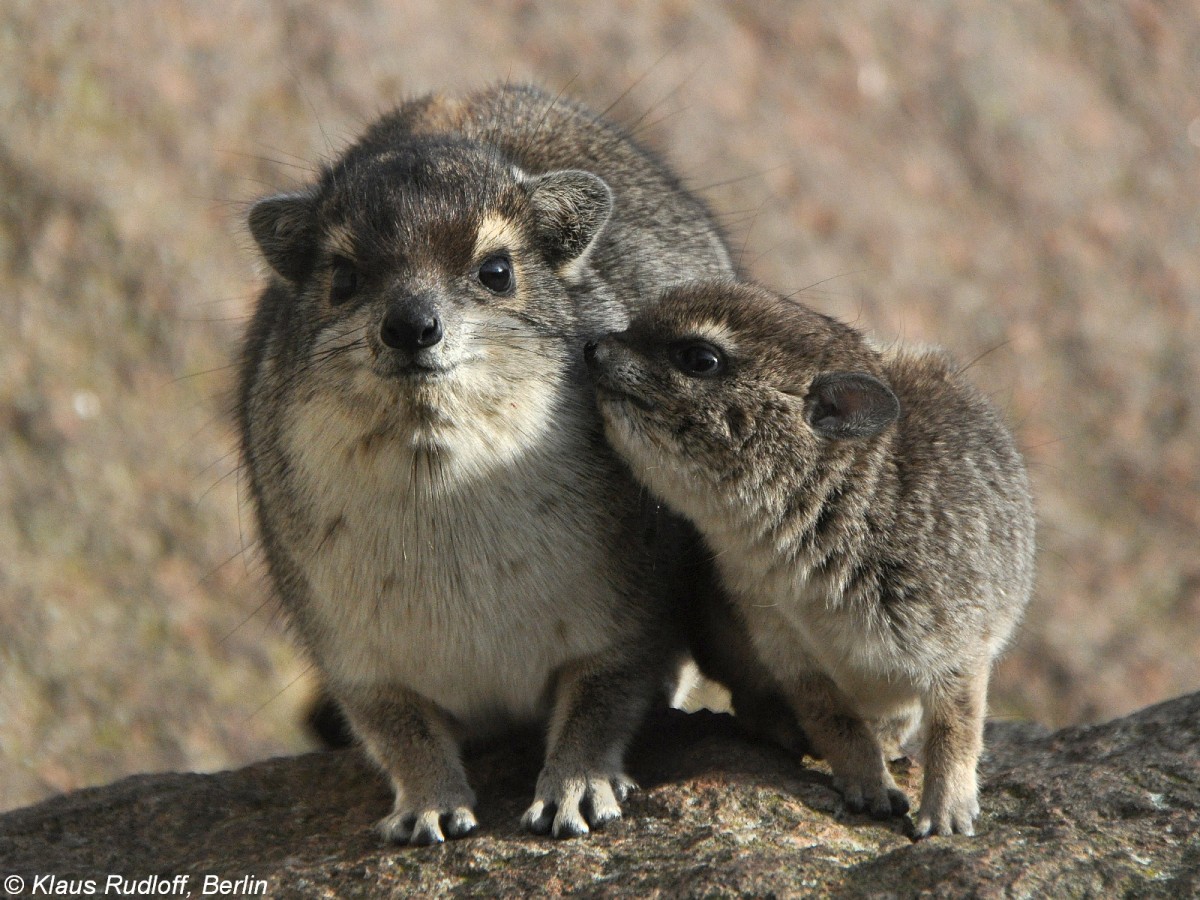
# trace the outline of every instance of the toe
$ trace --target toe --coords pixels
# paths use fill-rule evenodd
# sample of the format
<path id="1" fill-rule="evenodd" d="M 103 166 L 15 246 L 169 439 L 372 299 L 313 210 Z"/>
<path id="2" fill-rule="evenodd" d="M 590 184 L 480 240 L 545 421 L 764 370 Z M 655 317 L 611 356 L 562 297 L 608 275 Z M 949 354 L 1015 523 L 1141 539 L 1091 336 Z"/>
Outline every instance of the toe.
<path id="1" fill-rule="evenodd" d="M 451 838 L 465 837 L 477 829 L 478 823 L 470 807 L 461 806 L 449 809 L 433 807 L 415 811 L 408 810 L 392 813 L 378 823 L 377 830 L 384 840 L 390 843 L 423 846 L 440 844 Z"/>
<path id="2" fill-rule="evenodd" d="M 926 815 L 919 815 L 914 824 L 914 837 L 919 840 L 926 838 L 938 833 L 932 818 Z"/>
<path id="3" fill-rule="evenodd" d="M 611 787 L 617 802 L 621 803 L 625 802 L 631 793 L 638 790 L 639 786 L 633 780 L 622 774 L 616 776 L 611 779 Z"/>
<path id="4" fill-rule="evenodd" d="M 975 820 L 978 808 L 975 803 L 960 809 L 937 808 L 930 810 L 922 809 L 918 815 L 915 826 L 916 837 L 921 838 L 934 835 L 949 836 L 955 834 L 970 836 L 975 835 Z"/>
<path id="5" fill-rule="evenodd" d="M 445 837 L 440 826 L 440 816 L 437 810 L 427 810 L 417 816 L 409 842 L 415 846 L 428 846 L 445 842 Z"/>
<path id="6" fill-rule="evenodd" d="M 621 808 L 611 784 L 606 780 L 600 780 L 594 785 L 585 798 L 584 809 L 584 818 L 591 827 L 600 827 L 621 817 Z"/>
<path id="7" fill-rule="evenodd" d="M 564 807 L 556 817 L 553 824 L 552 833 L 553 837 L 559 839 L 578 837 L 589 833 L 589 827 L 581 815 L 577 811 L 567 812 Z"/>
<path id="8" fill-rule="evenodd" d="M 867 804 L 862 791 L 858 785 L 846 785 L 843 789 L 843 797 L 845 806 L 848 811 L 855 814 L 863 813 L 867 809 Z"/>
<path id="9" fill-rule="evenodd" d="M 549 834 L 557 812 L 557 805 L 536 799 L 525 813 L 522 819 L 522 824 L 525 829 L 533 833 L 541 835 Z"/>
<path id="10" fill-rule="evenodd" d="M 397 844 L 407 844 L 412 834 L 415 817 L 412 813 L 394 813 L 387 816 L 377 824 L 376 830 L 386 842 Z"/>
<path id="11" fill-rule="evenodd" d="M 478 823 L 472 811 L 464 806 L 443 815 L 441 824 L 443 833 L 449 838 L 454 839 L 465 837 L 475 832 L 478 827 Z"/>

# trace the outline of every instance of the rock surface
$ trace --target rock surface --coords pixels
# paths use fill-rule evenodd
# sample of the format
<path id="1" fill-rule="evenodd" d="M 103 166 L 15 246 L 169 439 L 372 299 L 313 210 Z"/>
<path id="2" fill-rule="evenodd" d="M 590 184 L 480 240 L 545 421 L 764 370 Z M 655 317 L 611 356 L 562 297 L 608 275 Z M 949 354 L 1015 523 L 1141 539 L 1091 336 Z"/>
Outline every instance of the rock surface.
<path id="1" fill-rule="evenodd" d="M 37 876 L 96 881 L 101 891 L 109 874 L 131 877 L 190 875 L 189 888 L 200 897 L 205 874 L 231 881 L 265 878 L 270 896 L 502 896 L 575 894 L 624 897 L 756 896 L 1196 896 L 1200 887 L 1200 692 L 1106 724 L 1048 733 L 1035 726 L 994 722 L 989 729 L 979 836 L 909 841 L 903 822 L 881 823 L 844 813 L 823 768 L 799 765 L 780 750 L 744 740 L 726 715 L 670 712 L 653 717 L 630 755 L 630 770 L 644 786 L 626 805 L 626 819 L 588 838 L 557 842 L 520 833 L 516 823 L 531 793 L 541 751 L 532 737 L 473 755 L 468 766 L 479 795 L 480 833 L 436 849 L 380 846 L 370 826 L 389 809 L 388 786 L 356 750 L 275 759 L 219 775 L 139 775 L 102 788 L 77 791 L 0 817 L 0 877 L 21 876 L 27 897 Z M 915 766 L 896 772 L 901 785 L 915 797 L 921 771 Z"/>

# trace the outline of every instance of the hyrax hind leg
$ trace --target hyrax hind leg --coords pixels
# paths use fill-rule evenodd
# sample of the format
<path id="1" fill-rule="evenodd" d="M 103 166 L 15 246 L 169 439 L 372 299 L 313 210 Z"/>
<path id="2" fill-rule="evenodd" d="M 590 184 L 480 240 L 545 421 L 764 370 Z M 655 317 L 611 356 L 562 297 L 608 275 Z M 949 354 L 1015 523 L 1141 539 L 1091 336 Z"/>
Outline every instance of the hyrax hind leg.
<path id="1" fill-rule="evenodd" d="M 645 663 L 595 659 L 567 667 L 558 678 L 544 766 L 537 780 L 534 801 L 523 816 L 522 823 L 531 832 L 562 838 L 581 835 L 621 817 L 621 803 L 636 785 L 623 773 L 623 755 L 661 685 L 655 679 L 646 677 Z"/>
<path id="2" fill-rule="evenodd" d="M 983 742 L 983 731 L 989 670 L 986 661 L 979 670 L 937 686 L 926 699 L 926 719 L 923 749 L 925 774 L 921 802 L 915 828 L 917 836 L 961 834 L 974 835 L 974 822 L 979 813 L 976 769 Z"/>
<path id="3" fill-rule="evenodd" d="M 396 796 L 392 812 L 378 823 L 377 829 L 388 842 L 427 845 L 467 836 L 478 827 L 474 813 L 475 797 L 468 783 L 456 742 L 445 714 L 436 705 L 405 687 L 392 686 L 343 690 L 336 691 L 353 728 L 375 760 L 392 780 Z"/>
<path id="4" fill-rule="evenodd" d="M 877 818 L 905 815 L 909 807 L 907 798 L 896 784 L 885 764 L 883 750 L 873 729 L 858 714 L 851 703 L 828 676 L 815 670 L 791 680 L 787 687 L 788 698 L 814 751 L 825 758 L 832 769 L 835 787 L 842 793 L 847 809 L 853 812 L 866 812 Z"/>

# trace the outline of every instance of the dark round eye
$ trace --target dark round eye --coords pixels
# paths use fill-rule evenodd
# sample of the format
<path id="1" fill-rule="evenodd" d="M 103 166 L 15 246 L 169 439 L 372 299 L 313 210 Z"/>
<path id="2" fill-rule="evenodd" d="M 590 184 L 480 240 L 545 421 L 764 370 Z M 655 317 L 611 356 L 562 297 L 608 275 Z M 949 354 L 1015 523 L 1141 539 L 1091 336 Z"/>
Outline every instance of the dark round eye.
<path id="1" fill-rule="evenodd" d="M 350 299 L 358 290 L 359 280 L 356 268 L 351 261 L 343 257 L 338 256 L 333 258 L 331 269 L 330 288 L 330 302 L 336 306 Z"/>
<path id="2" fill-rule="evenodd" d="M 480 266 L 478 272 L 479 281 L 490 291 L 497 294 L 507 293 L 512 287 L 514 279 L 511 260 L 505 256 L 498 255 L 486 259 Z"/>
<path id="3" fill-rule="evenodd" d="M 672 348 L 671 355 L 672 363 L 687 376 L 700 378 L 716 376 L 725 370 L 726 363 L 725 358 L 721 351 L 706 342 L 694 341 L 679 344 Z"/>

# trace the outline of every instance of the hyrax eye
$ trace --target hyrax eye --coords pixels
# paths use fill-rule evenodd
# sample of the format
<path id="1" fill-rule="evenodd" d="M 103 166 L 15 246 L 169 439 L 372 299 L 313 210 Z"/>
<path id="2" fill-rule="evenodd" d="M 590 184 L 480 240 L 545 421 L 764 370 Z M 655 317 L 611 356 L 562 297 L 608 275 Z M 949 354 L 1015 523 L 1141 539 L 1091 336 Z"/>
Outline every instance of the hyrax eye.
<path id="1" fill-rule="evenodd" d="M 359 282 L 358 274 L 355 266 L 350 260 L 336 255 L 333 259 L 331 266 L 330 289 L 330 302 L 334 305 L 339 305 L 351 299 L 358 290 Z"/>
<path id="2" fill-rule="evenodd" d="M 691 341 L 675 345 L 671 350 L 670 358 L 673 364 L 687 376 L 699 378 L 712 377 L 720 374 L 726 369 L 726 362 L 723 352 L 704 341 Z"/>
<path id="3" fill-rule="evenodd" d="M 514 278 L 511 260 L 507 256 L 498 255 L 487 258 L 480 266 L 478 272 L 479 281 L 490 291 L 497 294 L 503 294 L 509 292 L 513 286 Z"/>

